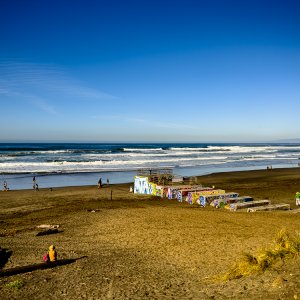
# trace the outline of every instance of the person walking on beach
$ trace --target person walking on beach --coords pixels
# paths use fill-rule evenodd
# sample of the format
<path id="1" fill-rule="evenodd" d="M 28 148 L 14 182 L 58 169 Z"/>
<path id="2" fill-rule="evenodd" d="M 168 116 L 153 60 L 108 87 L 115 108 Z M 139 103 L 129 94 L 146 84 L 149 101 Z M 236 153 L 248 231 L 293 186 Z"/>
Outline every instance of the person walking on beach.
<path id="1" fill-rule="evenodd" d="M 101 188 L 102 188 L 102 181 L 101 176 L 98 182 L 98 189 Z"/>
<path id="2" fill-rule="evenodd" d="M 109 179 L 107 177 L 107 185 L 109 185 Z"/>
<path id="3" fill-rule="evenodd" d="M 295 198 L 296 202 L 296 206 L 300 206 L 300 193 L 298 192 L 297 191 Z"/>
<path id="4" fill-rule="evenodd" d="M 36 190 L 36 178 L 34 175 L 33 180 L 33 189 Z"/>
<path id="5" fill-rule="evenodd" d="M 3 188 L 4 186 L 3 191 L 8 191 L 8 186 L 6 181 L 4 181 L 3 186 Z"/>

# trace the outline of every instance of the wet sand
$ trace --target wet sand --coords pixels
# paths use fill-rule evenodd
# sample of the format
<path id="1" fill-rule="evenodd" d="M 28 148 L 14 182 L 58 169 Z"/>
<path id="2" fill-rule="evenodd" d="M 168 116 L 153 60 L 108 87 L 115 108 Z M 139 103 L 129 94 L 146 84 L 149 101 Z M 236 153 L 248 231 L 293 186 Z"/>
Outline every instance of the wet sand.
<path id="1" fill-rule="evenodd" d="M 71 264 L 0 278 L 0 294 L 2 299 L 257 299 L 292 299 L 296 295 L 300 297 L 300 276 L 299 261 L 287 261 L 268 272 L 224 283 L 209 281 L 209 277 L 225 271 L 245 252 L 253 252 L 270 244 L 276 233 L 283 228 L 287 228 L 291 231 L 300 230 L 300 215 L 285 211 L 252 213 L 203 208 L 185 203 L 148 196 L 140 196 L 129 193 L 129 184 L 105 186 L 100 190 L 95 186 L 56 188 L 52 191 L 43 188 L 38 193 L 30 190 L 4 192 L 0 192 L 0 246 L 11 252 L 10 258 L 3 266 L 4 270 L 41 263 L 43 255 L 52 243 L 56 246 L 59 259 L 78 259 Z M 295 209 L 294 199 L 295 193 L 300 190 L 300 168 L 294 168 L 213 174 L 196 178 L 198 183 L 224 189 L 228 192 L 236 192 L 259 199 L 268 199 L 275 203 L 288 203 Z M 60 232 L 52 235 L 36 236 L 39 224 L 59 224 Z M 20 289 L 7 286 L 19 279 L 23 285 Z"/>

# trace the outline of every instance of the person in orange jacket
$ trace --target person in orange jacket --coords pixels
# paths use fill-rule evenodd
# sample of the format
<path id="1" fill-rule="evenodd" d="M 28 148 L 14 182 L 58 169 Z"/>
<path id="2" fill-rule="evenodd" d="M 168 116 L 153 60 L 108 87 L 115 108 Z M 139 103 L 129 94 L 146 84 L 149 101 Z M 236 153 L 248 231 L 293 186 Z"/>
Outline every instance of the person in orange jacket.
<path id="1" fill-rule="evenodd" d="M 57 251 L 55 250 L 55 246 L 53 245 L 52 244 L 49 248 L 49 249 L 48 253 L 50 262 L 53 262 L 57 260 Z"/>

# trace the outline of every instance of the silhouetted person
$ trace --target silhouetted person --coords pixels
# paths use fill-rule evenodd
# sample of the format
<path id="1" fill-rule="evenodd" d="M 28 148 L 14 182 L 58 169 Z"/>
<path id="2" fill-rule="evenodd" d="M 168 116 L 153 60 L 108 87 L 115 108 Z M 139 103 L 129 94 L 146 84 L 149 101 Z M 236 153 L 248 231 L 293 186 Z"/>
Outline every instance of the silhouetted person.
<path id="1" fill-rule="evenodd" d="M 102 188 L 102 179 L 100 178 L 98 182 L 98 188 Z"/>
<path id="2" fill-rule="evenodd" d="M 36 178 L 34 175 L 33 180 L 33 189 L 36 190 Z"/>

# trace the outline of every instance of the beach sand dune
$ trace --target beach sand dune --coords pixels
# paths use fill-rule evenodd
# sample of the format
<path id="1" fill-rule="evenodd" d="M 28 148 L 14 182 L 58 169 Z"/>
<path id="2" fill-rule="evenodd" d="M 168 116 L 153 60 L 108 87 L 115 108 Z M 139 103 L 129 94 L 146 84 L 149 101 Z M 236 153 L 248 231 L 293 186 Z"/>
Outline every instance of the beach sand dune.
<path id="1" fill-rule="evenodd" d="M 55 245 L 60 259 L 78 259 L 71 264 L 0 278 L 0 293 L 2 299 L 224 299 L 291 299 L 296 295 L 300 296 L 300 278 L 299 261 L 289 261 L 265 273 L 221 283 L 208 280 L 209 277 L 228 270 L 243 252 L 252 252 L 269 245 L 277 232 L 284 227 L 292 232 L 299 229 L 299 221 L 300 215 L 287 212 L 263 212 L 250 214 L 246 212 L 232 212 L 210 208 L 201 208 L 176 201 L 147 196 L 139 196 L 129 193 L 130 183 L 99 189 L 95 186 L 58 188 L 53 190 L 1 192 L 0 197 L 0 246 L 12 252 L 3 270 L 39 263 L 50 245 Z M 269 199 L 274 203 L 288 203 L 294 208 L 294 195 L 300 188 L 300 169 L 295 168 L 213 174 L 197 178 L 199 183 L 251 196 L 257 199 Z M 60 224 L 59 233 L 41 236 L 36 236 L 40 224 Z M 20 288 L 14 287 L 10 283 L 18 281 L 22 283 Z"/>

